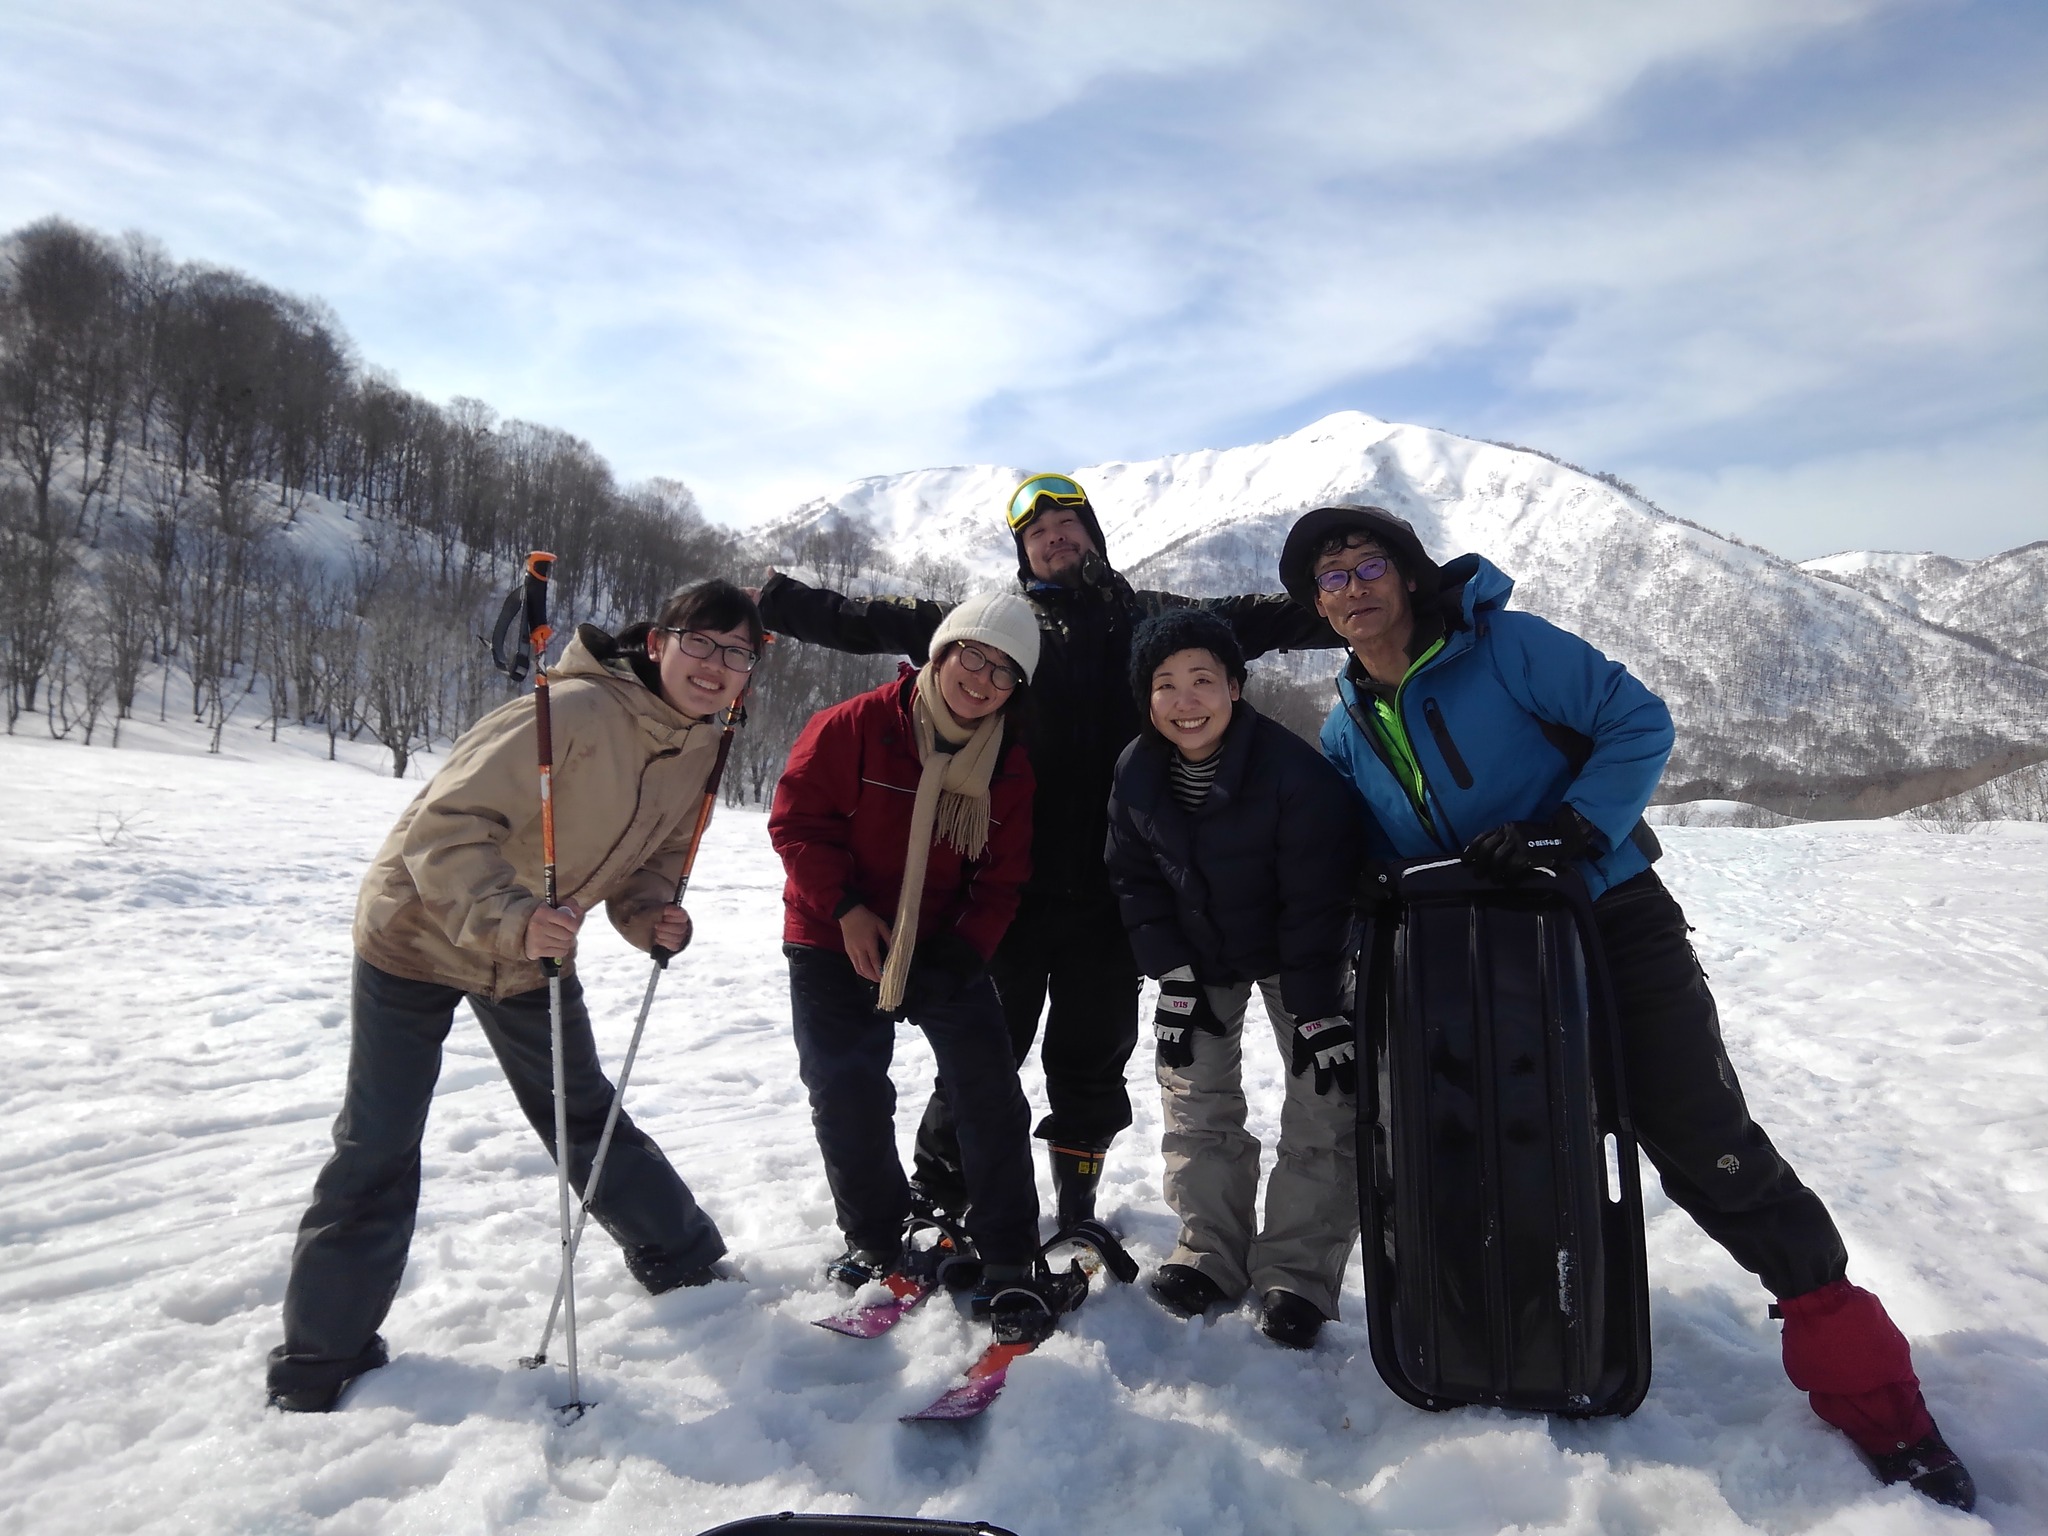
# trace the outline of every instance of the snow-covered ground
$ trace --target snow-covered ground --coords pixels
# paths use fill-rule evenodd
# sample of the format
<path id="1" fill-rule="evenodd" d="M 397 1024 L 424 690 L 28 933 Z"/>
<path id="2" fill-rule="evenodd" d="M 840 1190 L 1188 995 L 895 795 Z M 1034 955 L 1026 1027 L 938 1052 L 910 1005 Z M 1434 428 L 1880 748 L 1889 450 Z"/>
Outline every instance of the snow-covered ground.
<path id="1" fill-rule="evenodd" d="M 600 1237 L 579 1267 L 589 1416 L 562 1428 L 555 1371 L 525 1372 L 555 1279 L 553 1176 L 472 1024 L 457 1022 L 429 1134 L 420 1232 L 387 1332 L 396 1356 L 325 1418 L 265 1412 L 261 1389 L 296 1220 L 323 1154 L 345 1064 L 349 911 L 362 864 L 414 786 L 380 776 L 374 750 L 330 766 L 318 748 L 237 729 L 229 758 L 194 756 L 180 733 L 133 726 L 120 752 L 19 738 L 0 742 L 6 940 L 0 963 L 0 1532 L 694 1532 L 740 1515 L 790 1508 L 984 1518 L 1023 1533 L 1788 1532 L 2048 1531 L 2048 826 L 2009 823 L 1948 837 L 1908 823 L 1665 829 L 1667 877 L 1690 909 L 1753 1105 L 1845 1227 L 1854 1265 L 1914 1338 L 1929 1397 L 1984 1493 L 1977 1521 L 1880 1486 L 1783 1381 L 1763 1293 L 1652 1190 L 1650 1216 L 1657 1369 L 1647 1403 L 1626 1422 L 1564 1423 L 1487 1411 L 1424 1415 L 1384 1390 L 1366 1356 L 1355 1265 L 1339 1322 L 1306 1357 L 1269 1346 L 1242 1313 L 1207 1326 L 1171 1320 L 1135 1288 L 1098 1292 L 969 1430 L 898 1424 L 973 1352 L 977 1331 L 942 1301 L 876 1343 L 837 1338 L 807 1325 L 838 1303 L 818 1272 L 836 1237 L 788 1035 L 776 865 L 758 812 L 720 811 L 695 880 L 696 946 L 666 977 L 630 1102 L 725 1228 L 748 1281 L 648 1299 Z M 1133 1072 L 1139 1119 L 1110 1160 L 1107 1208 L 1149 1268 L 1173 1236 L 1159 1190 L 1156 1108 L 1142 1061 Z M 617 1059 L 646 970 L 600 923 L 582 960 L 605 1050 Z M 1273 1131 L 1278 1064 L 1251 1052 L 1257 1128 Z M 897 1081 L 920 1098 L 930 1056 L 906 1030 Z"/>

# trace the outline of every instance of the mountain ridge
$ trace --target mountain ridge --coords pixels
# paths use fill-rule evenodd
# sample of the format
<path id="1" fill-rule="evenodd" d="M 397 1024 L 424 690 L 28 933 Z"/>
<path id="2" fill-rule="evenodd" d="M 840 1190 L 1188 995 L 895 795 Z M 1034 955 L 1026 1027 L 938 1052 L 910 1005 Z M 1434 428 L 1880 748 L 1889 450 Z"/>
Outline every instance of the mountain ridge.
<path id="1" fill-rule="evenodd" d="M 1804 565 L 1687 522 L 1620 485 L 1542 453 L 1343 411 L 1268 442 L 1075 469 L 1095 505 L 1112 561 L 1136 584 L 1206 596 L 1277 589 L 1277 552 L 1287 526 L 1312 505 L 1366 501 L 1406 516 L 1437 558 L 1476 550 L 1518 580 L 1514 604 L 1570 628 L 1627 664 L 1670 702 L 1681 734 L 1663 790 L 1667 798 L 1747 798 L 1798 815 L 1885 814 L 2047 757 L 2048 659 L 2015 649 L 2011 637 L 1920 614 L 1843 572 L 1863 569 L 1843 556 Z M 897 562 L 955 560 L 983 584 L 1005 581 L 1015 569 L 1014 548 L 998 512 L 1024 468 L 973 464 L 867 478 L 760 525 L 763 542 L 793 552 L 811 529 L 858 524 Z M 1298 653 L 1262 665 L 1262 684 L 1327 689 L 1327 653 Z M 1915 602 L 1937 608 L 1954 588 L 1925 575 Z M 2007 584 L 2025 592 L 2034 571 L 2030 556 Z M 2008 575 L 1997 558 L 1951 564 Z M 1959 599 L 1940 612 L 1969 611 Z"/>

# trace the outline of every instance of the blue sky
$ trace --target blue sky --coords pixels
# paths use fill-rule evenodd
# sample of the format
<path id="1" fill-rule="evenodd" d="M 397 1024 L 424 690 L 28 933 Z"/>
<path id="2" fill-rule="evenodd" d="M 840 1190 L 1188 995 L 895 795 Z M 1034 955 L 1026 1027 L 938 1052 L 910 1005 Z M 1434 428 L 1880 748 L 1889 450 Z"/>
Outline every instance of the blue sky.
<path id="1" fill-rule="evenodd" d="M 1910 547 L 1977 557 L 2048 533 L 2048 7 L 1954 0 L 1241 0 L 694 4 L 388 3 L 230 5 L 204 0 L 0 6 L 0 230 L 55 212 L 104 230 L 144 229 L 181 257 L 221 262 L 331 303 L 365 358 L 435 399 L 462 393 L 587 436 L 625 476 L 678 475 L 720 516 L 746 521 L 863 475 L 975 460 L 1058 467 L 1261 440 L 1341 407 L 1528 445 L 1628 477 L 1669 510 L 1800 558 L 1849 547 Z"/>

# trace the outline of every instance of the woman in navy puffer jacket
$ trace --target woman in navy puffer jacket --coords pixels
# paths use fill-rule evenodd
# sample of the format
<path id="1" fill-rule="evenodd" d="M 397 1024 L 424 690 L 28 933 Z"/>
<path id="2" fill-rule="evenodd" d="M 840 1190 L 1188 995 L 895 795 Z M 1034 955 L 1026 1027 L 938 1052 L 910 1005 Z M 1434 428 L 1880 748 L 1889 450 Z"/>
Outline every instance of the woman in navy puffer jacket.
<path id="1" fill-rule="evenodd" d="M 1155 1030 L 1163 1105 L 1164 1193 L 1182 1223 L 1180 1242 L 1151 1285 L 1166 1308 L 1189 1317 L 1253 1290 L 1261 1297 L 1261 1328 L 1277 1342 L 1304 1348 L 1337 1309 L 1338 1288 L 1358 1226 L 1353 1145 L 1355 1074 L 1348 998 L 1351 902 L 1364 835 L 1357 801 L 1314 748 L 1240 699 L 1245 663 L 1229 626 L 1201 610 L 1175 610 L 1147 622 L 1133 639 L 1132 684 L 1148 724 L 1119 760 L 1109 811 L 1108 871 L 1141 970 L 1162 980 Z M 1263 1226 L 1254 1221 L 1260 1147 L 1248 1132 L 1241 1078 L 1241 1028 L 1255 983 L 1290 1071 Z"/>

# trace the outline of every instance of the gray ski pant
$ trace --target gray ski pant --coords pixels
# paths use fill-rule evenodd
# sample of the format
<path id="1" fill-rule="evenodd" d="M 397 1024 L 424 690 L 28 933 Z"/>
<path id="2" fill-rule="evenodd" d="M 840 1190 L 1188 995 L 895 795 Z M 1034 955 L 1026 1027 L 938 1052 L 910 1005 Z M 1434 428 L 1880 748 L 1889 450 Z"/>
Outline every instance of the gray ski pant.
<path id="1" fill-rule="evenodd" d="M 343 1103 L 333 1129 L 334 1152 L 318 1174 L 311 1204 L 301 1220 L 284 1301 L 285 1343 L 270 1354 L 270 1389 L 288 1392 L 350 1375 L 382 1357 L 375 1337 L 398 1291 L 414 1229 L 421 1181 L 421 1146 L 446 1037 L 465 994 L 455 988 L 394 976 L 357 957 L 353 979 L 351 1051 Z M 622 1112 L 591 1215 L 623 1246 L 636 1279 L 659 1291 L 726 1252 L 720 1231 L 652 1140 Z M 526 1118 L 554 1154 L 553 1067 L 548 992 L 543 988 L 495 1001 L 478 995 L 467 998 Z M 579 983 L 572 974 L 562 984 L 572 1184 L 584 1187 L 613 1090 L 601 1070 Z M 552 1180 L 545 1199 L 534 1185 L 535 1207 L 553 1210 Z"/>
<path id="2" fill-rule="evenodd" d="M 1243 1027 L 1253 983 L 1205 987 L 1209 1003 L 1226 1028 L 1220 1036 L 1193 1029 L 1193 1062 L 1185 1069 L 1157 1067 L 1163 1102 L 1164 1197 L 1183 1225 L 1170 1262 L 1195 1268 L 1232 1297 L 1281 1289 L 1297 1294 L 1334 1319 L 1344 1269 L 1359 1231 L 1355 1146 L 1356 1096 L 1337 1090 L 1318 1096 L 1312 1072 L 1287 1075 L 1276 1164 L 1267 1182 L 1263 1225 L 1254 1220 L 1261 1146 L 1246 1128 L 1247 1106 L 1241 1081 Z M 1284 1009 L 1277 977 L 1258 981 L 1283 1064 L 1291 1062 L 1295 1019 Z"/>

